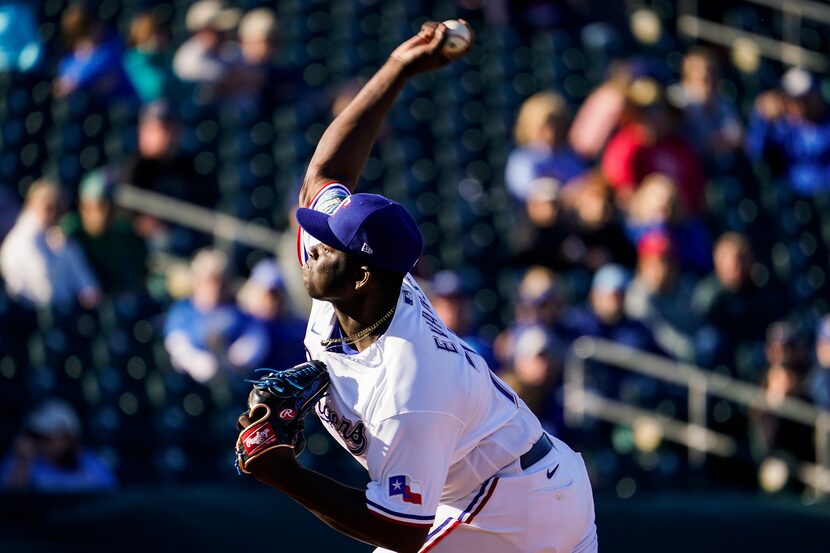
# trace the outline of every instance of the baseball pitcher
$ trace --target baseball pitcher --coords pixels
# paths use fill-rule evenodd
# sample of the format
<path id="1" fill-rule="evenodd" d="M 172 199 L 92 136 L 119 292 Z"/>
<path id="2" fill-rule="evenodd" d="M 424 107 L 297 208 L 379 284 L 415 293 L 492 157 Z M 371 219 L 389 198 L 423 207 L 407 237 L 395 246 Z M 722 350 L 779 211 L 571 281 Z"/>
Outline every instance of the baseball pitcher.
<path id="1" fill-rule="evenodd" d="M 443 66 L 450 61 L 441 48 L 447 34 L 444 24 L 426 23 L 418 34 L 401 44 L 324 134 L 311 160 L 300 194 L 298 246 L 305 289 L 314 300 L 304 341 L 311 361 L 288 371 L 271 371 L 253 386 L 248 411 L 239 418 L 238 469 L 287 494 L 336 530 L 377 547 L 377 551 L 442 551 L 488 553 L 531 552 L 593 552 L 598 550 L 592 493 L 584 462 L 565 443 L 544 432 L 535 416 L 507 385 L 494 375 L 481 357 L 442 324 L 423 291 L 409 274 L 422 253 L 422 237 L 413 219 L 401 205 L 377 194 L 352 194 L 384 116 L 411 76 Z M 371 480 L 366 489 L 353 489 L 300 465 L 295 456 L 302 447 L 302 415 L 313 408 L 332 436 L 368 471 Z"/>

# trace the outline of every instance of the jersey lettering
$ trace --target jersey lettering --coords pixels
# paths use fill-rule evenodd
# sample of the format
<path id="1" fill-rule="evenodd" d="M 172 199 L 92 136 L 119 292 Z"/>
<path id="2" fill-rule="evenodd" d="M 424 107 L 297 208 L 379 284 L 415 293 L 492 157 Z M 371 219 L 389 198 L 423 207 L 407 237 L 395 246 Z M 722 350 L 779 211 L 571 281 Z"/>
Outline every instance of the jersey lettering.
<path id="1" fill-rule="evenodd" d="M 475 364 L 471 355 L 479 355 L 476 351 L 464 344 L 463 340 L 460 344 L 465 353 L 465 357 L 468 363 L 477 371 L 479 370 Z"/>
<path id="2" fill-rule="evenodd" d="M 436 346 L 437 347 L 442 350 L 451 352 L 458 353 L 458 349 L 456 347 L 453 343 L 446 340 L 441 339 L 436 336 L 433 336 L 433 339 Z"/>
<path id="3" fill-rule="evenodd" d="M 421 313 L 422 316 L 432 332 L 448 339 L 447 333 L 442 330 L 442 323 L 435 313 L 433 311 L 427 299 L 419 291 L 417 294 L 419 302 L 422 306 Z"/>
<path id="4" fill-rule="evenodd" d="M 434 333 L 447 338 L 447 334 L 441 330 L 440 321 L 426 310 L 422 310 L 422 315 L 427 324 Z"/>
<path id="5" fill-rule="evenodd" d="M 344 441 L 348 449 L 353 455 L 358 456 L 362 455 L 366 449 L 367 443 L 365 435 L 365 427 L 362 421 L 358 421 L 354 423 L 349 419 L 339 414 L 331 408 L 328 402 L 319 401 L 316 407 L 316 410 L 320 419 L 336 431 Z"/>

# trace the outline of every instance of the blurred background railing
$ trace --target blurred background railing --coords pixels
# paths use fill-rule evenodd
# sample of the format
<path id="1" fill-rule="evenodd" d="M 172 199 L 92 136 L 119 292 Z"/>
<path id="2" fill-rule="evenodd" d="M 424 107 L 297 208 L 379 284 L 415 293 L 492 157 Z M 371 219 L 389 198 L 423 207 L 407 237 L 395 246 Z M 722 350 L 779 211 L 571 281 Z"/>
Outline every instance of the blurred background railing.
<path id="1" fill-rule="evenodd" d="M 565 382 L 565 401 L 566 419 L 570 425 L 579 427 L 587 416 L 631 427 L 636 447 L 643 451 L 655 451 L 663 438 L 687 447 L 690 467 L 695 470 L 702 469 L 708 455 L 733 457 L 739 454 L 738 445 L 731 436 L 709 429 L 709 410 L 715 399 L 725 399 L 748 410 L 771 413 L 777 416 L 812 428 L 816 459 L 787 459 L 788 463 L 772 456 L 761 463 L 759 478 L 767 491 L 776 491 L 785 485 L 788 478 L 796 478 L 809 487 L 817 499 L 830 493 L 830 411 L 819 409 L 806 402 L 786 397 L 774 402 L 768 398 L 761 387 L 741 382 L 732 378 L 607 341 L 583 336 L 574 342 L 566 365 Z M 644 409 L 634 404 L 608 398 L 586 386 L 586 375 L 592 361 L 658 380 L 678 385 L 686 389 L 688 421 L 679 420 L 654 409 Z"/>

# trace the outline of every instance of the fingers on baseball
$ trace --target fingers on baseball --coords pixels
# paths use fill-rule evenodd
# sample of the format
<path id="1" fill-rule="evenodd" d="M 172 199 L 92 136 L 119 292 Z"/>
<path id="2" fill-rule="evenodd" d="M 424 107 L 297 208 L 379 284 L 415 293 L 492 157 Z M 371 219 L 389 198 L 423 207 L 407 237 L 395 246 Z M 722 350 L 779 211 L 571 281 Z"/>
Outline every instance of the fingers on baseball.
<path id="1" fill-rule="evenodd" d="M 428 40 L 430 40 L 435 30 L 439 24 L 433 21 L 427 21 L 422 25 L 418 35 Z"/>
<path id="2" fill-rule="evenodd" d="M 447 37 L 446 28 L 443 24 L 439 24 L 436 28 L 432 38 L 429 42 L 427 51 L 431 56 L 437 53 L 441 53 L 442 46 Z"/>

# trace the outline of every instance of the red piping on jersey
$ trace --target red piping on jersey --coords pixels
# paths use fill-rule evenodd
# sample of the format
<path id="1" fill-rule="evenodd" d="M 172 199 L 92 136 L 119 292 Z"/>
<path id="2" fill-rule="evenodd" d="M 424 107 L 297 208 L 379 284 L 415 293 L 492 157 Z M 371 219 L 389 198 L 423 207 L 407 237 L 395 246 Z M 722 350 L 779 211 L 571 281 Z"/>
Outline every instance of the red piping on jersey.
<path id="1" fill-rule="evenodd" d="M 306 207 L 310 208 L 318 198 L 323 191 L 329 186 L 333 184 L 343 184 L 336 181 L 330 181 L 325 184 L 318 190 L 314 196 L 308 203 Z M 301 252 L 301 237 L 302 229 L 298 227 L 297 238 L 297 254 L 300 265 L 304 264 L 303 263 Z"/>
<path id="2" fill-rule="evenodd" d="M 483 500 L 467 520 L 462 523 L 466 524 L 470 524 L 477 515 L 484 507 L 492 496 L 498 482 L 499 478 L 497 477 L 493 479 L 493 483 Z M 463 516 L 454 522 L 443 534 L 439 536 L 427 546 L 419 551 L 419 553 L 426 553 L 442 540 L 461 524 Z"/>
<path id="3" fill-rule="evenodd" d="M 371 514 L 383 520 L 406 526 L 420 528 L 430 528 L 432 525 L 432 523 L 425 523 L 406 522 L 391 518 L 381 514 L 371 509 L 367 509 Z"/>
<path id="4" fill-rule="evenodd" d="M 298 227 L 297 238 L 297 251 L 298 261 L 302 267 L 303 263 L 301 252 L 301 238 L 302 228 Z"/>

